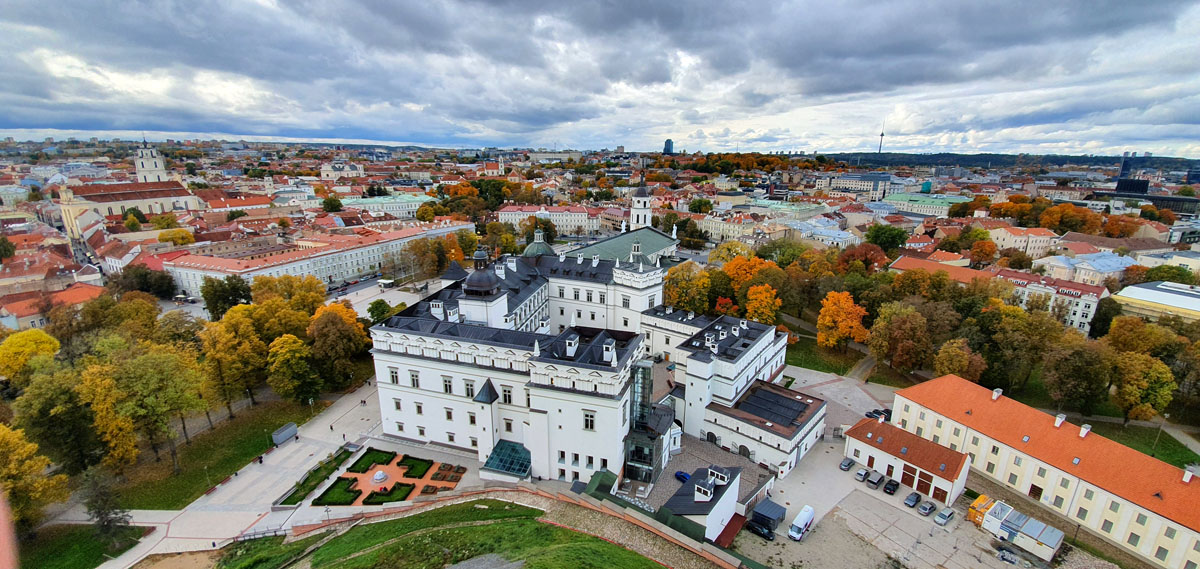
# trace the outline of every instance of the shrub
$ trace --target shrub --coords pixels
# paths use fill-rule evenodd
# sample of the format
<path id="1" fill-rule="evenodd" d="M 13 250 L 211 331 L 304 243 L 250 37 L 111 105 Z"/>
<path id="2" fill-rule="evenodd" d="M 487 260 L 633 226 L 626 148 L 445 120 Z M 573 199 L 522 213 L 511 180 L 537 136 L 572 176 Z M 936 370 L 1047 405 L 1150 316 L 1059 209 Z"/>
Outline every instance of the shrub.
<path id="1" fill-rule="evenodd" d="M 311 502 L 313 506 L 329 506 L 352 505 L 362 493 L 362 491 L 353 487 L 358 481 L 352 478 L 339 478 L 331 485 L 319 496 Z"/>
<path id="2" fill-rule="evenodd" d="M 366 452 L 349 467 L 347 469 L 348 472 L 359 473 L 367 473 L 375 464 L 390 464 L 397 454 L 397 452 L 383 451 L 373 448 L 368 448 Z"/>
<path id="3" fill-rule="evenodd" d="M 408 468 L 403 476 L 410 478 L 418 479 L 422 478 L 433 465 L 432 461 L 407 455 L 397 462 L 397 466 L 404 466 Z"/>
<path id="4" fill-rule="evenodd" d="M 363 505 L 377 505 L 392 502 L 403 501 L 411 492 L 416 487 L 412 484 L 408 483 L 396 482 L 388 491 L 384 492 L 372 491 L 363 501 Z"/>

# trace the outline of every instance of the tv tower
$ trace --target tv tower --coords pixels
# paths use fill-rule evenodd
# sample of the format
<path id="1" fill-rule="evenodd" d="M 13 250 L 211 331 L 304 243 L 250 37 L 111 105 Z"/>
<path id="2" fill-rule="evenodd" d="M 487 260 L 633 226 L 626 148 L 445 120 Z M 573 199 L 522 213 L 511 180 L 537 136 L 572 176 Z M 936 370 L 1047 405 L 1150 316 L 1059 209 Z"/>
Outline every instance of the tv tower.
<path id="1" fill-rule="evenodd" d="M 881 154 L 882 149 L 882 145 L 885 134 L 884 133 L 885 128 L 884 130 L 883 124 L 884 126 L 885 124 L 884 122 L 881 126 L 881 132 L 879 136 L 880 138 L 879 146 L 877 152 Z"/>

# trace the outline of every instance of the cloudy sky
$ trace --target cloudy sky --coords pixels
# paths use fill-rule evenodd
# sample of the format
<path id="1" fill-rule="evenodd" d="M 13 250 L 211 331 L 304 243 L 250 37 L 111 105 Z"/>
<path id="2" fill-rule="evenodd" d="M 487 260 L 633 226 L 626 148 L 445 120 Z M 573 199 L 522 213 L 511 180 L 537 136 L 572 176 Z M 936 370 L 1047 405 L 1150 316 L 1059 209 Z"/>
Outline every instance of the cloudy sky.
<path id="1" fill-rule="evenodd" d="M 1200 2 L 1192 0 L 879 1 L 661 2 L 606 0 L 557 2 L 397 0 L 86 1 L 5 0 L 0 20 L 0 133 L 22 139 L 47 136 L 223 137 L 370 140 L 432 145 L 658 149 L 671 137 L 677 150 L 875 150 L 881 126 L 886 130 L 885 150 L 924 152 L 1118 153 L 1124 150 L 1200 158 Z"/>

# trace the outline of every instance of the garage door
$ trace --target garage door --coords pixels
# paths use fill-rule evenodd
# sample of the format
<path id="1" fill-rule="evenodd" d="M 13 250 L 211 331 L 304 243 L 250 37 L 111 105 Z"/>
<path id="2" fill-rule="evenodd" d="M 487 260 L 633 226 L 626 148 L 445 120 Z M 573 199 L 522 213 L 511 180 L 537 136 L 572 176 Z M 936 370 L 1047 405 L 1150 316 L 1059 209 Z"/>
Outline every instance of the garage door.
<path id="1" fill-rule="evenodd" d="M 905 465 L 902 470 L 901 483 L 907 487 L 914 487 L 916 476 L 915 469 L 911 466 Z"/>
<path id="2" fill-rule="evenodd" d="M 934 488 L 932 496 L 935 500 L 943 503 L 947 503 L 947 490 L 940 488 Z"/>
<path id="3" fill-rule="evenodd" d="M 916 487 L 917 491 L 923 494 L 929 495 L 932 485 L 932 476 L 927 473 L 921 473 L 918 477 L 918 481 Z"/>

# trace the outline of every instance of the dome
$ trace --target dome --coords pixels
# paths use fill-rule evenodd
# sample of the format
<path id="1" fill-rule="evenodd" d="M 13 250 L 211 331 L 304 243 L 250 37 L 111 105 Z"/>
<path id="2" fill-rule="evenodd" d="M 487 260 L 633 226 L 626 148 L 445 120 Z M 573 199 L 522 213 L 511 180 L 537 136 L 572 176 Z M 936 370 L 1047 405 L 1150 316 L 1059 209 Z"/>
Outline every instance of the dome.
<path id="1" fill-rule="evenodd" d="M 541 255 L 555 255 L 554 251 L 552 247 L 544 242 L 543 233 L 542 229 L 537 229 L 534 234 L 534 241 L 525 248 L 522 254 L 523 257 L 537 257 Z"/>
<path id="2" fill-rule="evenodd" d="M 500 278 L 496 275 L 494 271 L 487 268 L 477 269 L 468 276 L 463 285 L 463 291 L 470 293 L 474 293 L 478 295 L 487 295 L 493 293 L 498 287 L 500 283 Z"/>

